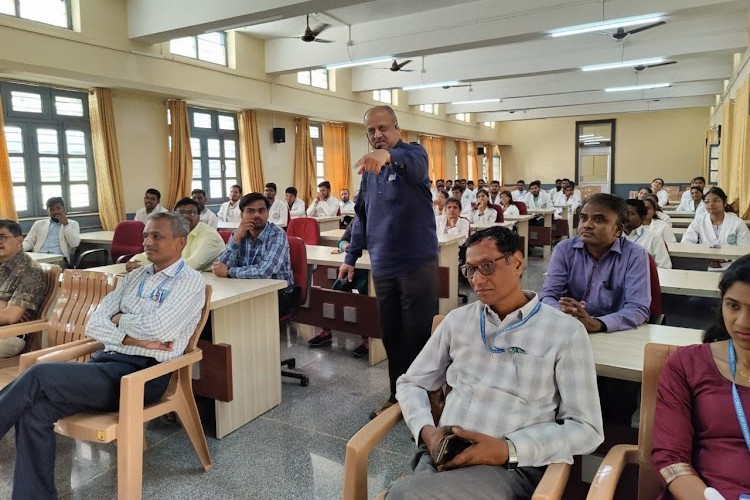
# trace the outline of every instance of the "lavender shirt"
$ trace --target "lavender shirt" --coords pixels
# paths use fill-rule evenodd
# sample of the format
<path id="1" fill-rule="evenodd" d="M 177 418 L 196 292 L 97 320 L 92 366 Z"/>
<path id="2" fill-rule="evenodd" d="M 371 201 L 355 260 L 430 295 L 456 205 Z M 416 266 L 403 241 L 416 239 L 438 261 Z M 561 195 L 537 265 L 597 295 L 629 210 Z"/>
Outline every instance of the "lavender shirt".
<path id="1" fill-rule="evenodd" d="M 643 248 L 622 238 L 616 240 L 608 251 L 597 261 L 588 254 L 582 241 L 577 236 L 562 241 L 555 246 L 547 272 L 541 296 L 541 302 L 559 309 L 559 298 L 567 296 L 586 303 L 586 309 L 589 314 L 605 324 L 607 333 L 634 328 L 649 321 L 651 298 L 648 255 Z"/>

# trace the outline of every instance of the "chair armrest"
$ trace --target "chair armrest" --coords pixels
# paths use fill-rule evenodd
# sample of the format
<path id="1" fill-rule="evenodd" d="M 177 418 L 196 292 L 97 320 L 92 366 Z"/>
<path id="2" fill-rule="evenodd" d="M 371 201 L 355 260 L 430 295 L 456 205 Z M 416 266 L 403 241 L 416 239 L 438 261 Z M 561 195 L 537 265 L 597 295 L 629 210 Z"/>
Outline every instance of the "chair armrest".
<path id="1" fill-rule="evenodd" d="M 162 376 L 176 371 L 181 368 L 191 365 L 198 362 L 202 359 L 202 351 L 197 348 L 190 353 L 186 353 L 171 360 L 161 362 L 151 367 L 136 371 L 121 378 L 121 389 L 128 385 L 132 386 L 132 384 L 140 385 L 144 385 L 148 382 Z"/>
<path id="2" fill-rule="evenodd" d="M 570 464 L 564 463 L 553 463 L 548 466 L 541 480 L 533 493 L 532 500 L 561 500 L 570 474 Z"/>
<path id="3" fill-rule="evenodd" d="M 22 335 L 30 334 L 44 330 L 47 326 L 47 321 L 43 319 L 7 325 L 0 327 L 0 339 L 9 338 Z"/>
<path id="4" fill-rule="evenodd" d="M 65 362 L 73 360 L 77 358 L 92 354 L 97 351 L 103 349 L 104 344 L 98 341 L 91 339 L 93 341 L 74 345 L 68 344 L 61 346 L 63 348 L 37 358 L 37 363 L 52 362 Z"/>
<path id="5" fill-rule="evenodd" d="M 53 346 L 22 354 L 19 360 L 19 374 L 21 373 L 37 362 L 40 357 L 63 350 L 68 348 L 93 342 L 97 342 L 92 338 L 84 338 L 64 344 Z"/>
<path id="6" fill-rule="evenodd" d="M 367 493 L 368 465 L 369 453 L 402 418 L 399 404 L 394 404 L 367 424 L 354 435 L 347 443 L 344 468 L 343 498 L 350 500 L 365 500 L 369 497 Z"/>
<path id="7" fill-rule="evenodd" d="M 611 500 L 614 496 L 621 475 L 626 464 L 633 464 L 638 462 L 638 447 L 635 445 L 616 445 L 610 449 L 599 467 L 590 487 L 586 500 Z"/>

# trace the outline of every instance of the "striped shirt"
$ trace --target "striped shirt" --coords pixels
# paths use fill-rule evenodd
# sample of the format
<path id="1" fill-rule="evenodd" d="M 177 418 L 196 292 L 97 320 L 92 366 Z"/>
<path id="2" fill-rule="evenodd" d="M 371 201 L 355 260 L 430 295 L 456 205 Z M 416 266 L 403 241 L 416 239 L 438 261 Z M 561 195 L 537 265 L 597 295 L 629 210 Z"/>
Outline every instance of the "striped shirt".
<path id="1" fill-rule="evenodd" d="M 256 239 L 245 236 L 238 245 L 234 240 L 234 231 L 223 252 L 219 257 L 219 261 L 227 265 L 229 278 L 240 278 L 273 279 L 286 280 L 289 286 L 294 285 L 291 267 L 289 246 L 285 232 L 277 226 L 268 222 Z"/>
<path id="2" fill-rule="evenodd" d="M 124 354 L 151 357 L 160 362 L 175 358 L 183 353 L 199 320 L 205 300 L 205 282 L 202 275 L 188 266 L 181 259 L 162 271 L 154 273 L 154 265 L 139 267 L 127 275 L 121 285 L 106 296 L 92 315 L 86 327 L 87 335 L 105 344 L 105 350 Z M 140 340 L 168 342 L 173 341 L 172 351 L 159 351 L 121 344 L 125 336 Z M 111 320 L 112 316 L 123 313 L 117 326 Z"/>
<path id="3" fill-rule="evenodd" d="M 594 359 L 586 330 L 579 321 L 539 302 L 538 297 L 531 292 L 525 292 L 530 302 L 501 320 L 490 308 L 478 301 L 450 312 L 432 336 L 405 374 L 397 381 L 397 396 L 406 422 L 418 443 L 421 430 L 425 425 L 434 425 L 427 393 L 448 384 L 452 389 L 448 395 L 439 425 L 457 425 L 498 438 L 506 437 L 513 442 L 517 450 L 519 466 L 541 466 L 558 462 L 573 463 L 573 455 L 591 453 L 603 440 L 602 420 L 597 389 Z M 486 346 L 480 333 L 480 314 L 484 308 L 486 316 Z M 505 353 L 492 353 L 487 347 L 505 348 Z M 514 324 L 518 326 L 503 333 L 502 329 Z"/>

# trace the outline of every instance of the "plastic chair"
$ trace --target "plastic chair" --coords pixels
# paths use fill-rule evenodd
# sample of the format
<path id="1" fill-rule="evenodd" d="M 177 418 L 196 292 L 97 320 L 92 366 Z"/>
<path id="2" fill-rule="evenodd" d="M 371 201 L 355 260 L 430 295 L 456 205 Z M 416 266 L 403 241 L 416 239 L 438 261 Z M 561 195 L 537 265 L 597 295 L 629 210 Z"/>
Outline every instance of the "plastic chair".
<path id="1" fill-rule="evenodd" d="M 310 217 L 298 217 L 300 218 L 291 219 L 287 227 L 287 235 L 301 238 L 307 245 L 320 245 L 320 229 L 318 221 L 314 218 Z"/>
<path id="2" fill-rule="evenodd" d="M 639 466 L 638 487 L 638 500 L 652 500 L 658 498 L 662 490 L 661 482 L 651 463 L 652 438 L 655 410 L 656 393 L 660 374 L 669 356 L 678 349 L 679 346 L 648 343 L 644 349 L 644 362 L 641 392 L 640 421 L 638 444 L 616 445 L 610 449 L 599 467 L 588 492 L 587 500 L 613 499 L 620 478 L 626 464 L 634 464 Z"/>
<path id="3" fill-rule="evenodd" d="M 57 284 L 60 271 L 58 267 L 54 278 L 56 291 L 51 297 L 57 296 L 53 302 L 48 294 L 45 314 L 38 320 L 0 327 L 0 337 L 6 337 L 34 333 L 36 337 L 28 342 L 33 350 L 21 355 L 13 365 L 0 369 L 0 388 L 4 387 L 44 355 L 58 351 L 71 345 L 92 340 L 85 338 L 85 326 L 91 314 L 106 295 L 118 285 L 119 281 L 115 276 L 104 273 L 74 270 L 65 270 L 62 274 L 62 281 L 57 292 Z M 41 331 L 47 331 L 48 348 L 41 349 Z M 48 275 L 49 280 L 53 277 Z"/>
<path id="4" fill-rule="evenodd" d="M 103 255 L 106 264 L 109 260 L 106 256 L 111 255 L 111 259 L 113 263 L 117 262 L 120 257 L 125 254 L 130 254 L 135 255 L 143 252 L 143 233 L 145 226 L 144 222 L 132 220 L 120 221 L 115 229 L 110 252 L 105 249 L 95 249 L 84 252 L 78 258 L 74 267 L 79 270 L 87 261 L 91 261 L 98 254 Z"/>
<path id="5" fill-rule="evenodd" d="M 397 402 L 372 420 L 356 433 L 347 443 L 344 468 L 343 498 L 349 500 L 368 500 L 368 462 L 369 454 L 402 418 L 400 407 Z M 570 473 L 570 465 L 563 463 L 555 463 L 548 466 L 532 497 L 532 500 L 553 500 L 561 498 Z M 430 394 L 430 399 L 434 422 L 439 421 L 442 405 L 437 402 L 436 393 L 443 393 L 442 389 Z M 433 333 L 445 317 L 441 315 L 434 316 L 432 329 Z M 376 498 L 381 499 L 386 495 L 384 491 Z"/>
<path id="6" fill-rule="evenodd" d="M 56 432 L 74 439 L 108 443 L 117 439 L 118 499 L 136 500 L 142 498 L 142 477 L 144 438 L 144 424 L 163 415 L 175 412 L 187 434 L 206 472 L 213 466 L 192 389 L 192 367 L 203 358 L 202 352 L 196 345 L 208 317 L 212 289 L 210 285 L 205 286 L 205 301 L 200 319 L 183 354 L 176 358 L 136 372 L 121 378 L 120 389 L 119 411 L 108 413 L 80 413 L 58 420 L 55 425 Z M 67 361 L 91 354 L 102 348 L 104 344 L 88 339 L 87 343 L 74 346 L 40 358 L 39 362 Z M 168 388 L 160 401 L 145 407 L 143 403 L 144 385 L 148 382 L 169 373 L 173 374 Z"/>
<path id="7" fill-rule="evenodd" d="M 286 327 L 290 323 L 301 305 L 305 304 L 307 300 L 309 285 L 311 281 L 306 258 L 306 246 L 304 241 L 298 237 L 287 235 L 287 239 L 289 246 L 292 271 L 295 284 L 296 294 L 296 302 L 291 310 L 285 315 L 280 318 L 280 324 Z M 301 385 L 305 386 L 309 385 L 309 377 L 306 375 L 282 369 L 281 374 L 285 377 L 294 378 L 300 380 Z M 296 358 L 289 358 L 281 361 L 281 367 L 285 366 L 290 369 L 294 369 L 296 365 Z"/>
<path id="8" fill-rule="evenodd" d="M 498 223 L 504 222 L 503 210 L 501 205 L 495 204 L 491 206 L 496 210 L 497 214 L 497 216 L 495 222 Z"/>
<path id="9" fill-rule="evenodd" d="M 651 254 L 648 254 L 649 262 L 649 270 L 650 288 L 652 297 L 649 309 L 650 311 L 650 316 L 649 323 L 652 324 L 662 325 L 666 321 L 663 312 L 662 298 L 657 266 L 656 265 L 655 260 Z"/>
<path id="10" fill-rule="evenodd" d="M 512 203 L 518 208 L 519 214 L 520 215 L 528 215 L 527 207 L 525 203 L 520 201 L 513 201 Z"/>
<path id="11" fill-rule="evenodd" d="M 225 245 L 226 244 L 228 243 L 230 238 L 231 238 L 232 233 L 231 231 L 223 230 L 219 230 L 218 232 L 224 241 Z"/>

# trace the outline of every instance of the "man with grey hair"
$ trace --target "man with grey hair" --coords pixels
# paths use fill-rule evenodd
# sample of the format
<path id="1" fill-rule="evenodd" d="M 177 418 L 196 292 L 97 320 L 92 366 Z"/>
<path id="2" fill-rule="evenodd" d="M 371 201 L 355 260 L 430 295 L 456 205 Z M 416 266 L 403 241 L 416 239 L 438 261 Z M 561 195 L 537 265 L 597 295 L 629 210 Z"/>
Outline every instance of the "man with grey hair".
<path id="1" fill-rule="evenodd" d="M 92 314 L 86 328 L 86 334 L 104 344 L 103 350 L 96 352 L 88 363 L 42 363 L 34 365 L 0 392 L 0 439 L 15 425 L 16 457 L 13 490 L 13 498 L 49 499 L 57 497 L 54 481 L 55 443 L 54 423 L 62 417 L 86 411 L 105 412 L 116 410 L 119 403 L 121 377 L 182 355 L 198 323 L 205 298 L 205 282 L 200 273 L 186 265 L 180 257 L 189 231 L 189 223 L 182 217 L 174 213 L 164 212 L 151 215 L 144 229 L 144 248 L 151 265 L 140 267 L 126 276 L 120 286 L 108 294 Z M 145 383 L 144 402 L 150 404 L 159 400 L 169 384 L 171 373 Z"/>
<path id="2" fill-rule="evenodd" d="M 356 204 L 350 246 L 346 248 L 347 256 L 339 272 L 339 278 L 353 281 L 354 267 L 364 248 L 368 250 L 379 309 L 381 334 L 389 360 L 390 395 L 388 401 L 370 416 L 376 415 L 396 402 L 396 380 L 404 373 L 430 337 L 432 319 L 438 310 L 438 250 L 435 218 L 432 207 L 427 153 L 420 144 L 402 142 L 395 112 L 388 106 L 375 106 L 367 111 L 364 118 L 368 140 L 375 150 L 360 158 L 355 164 L 362 176 L 360 191 Z M 409 250 L 404 252 L 404 242 L 408 242 Z"/>

